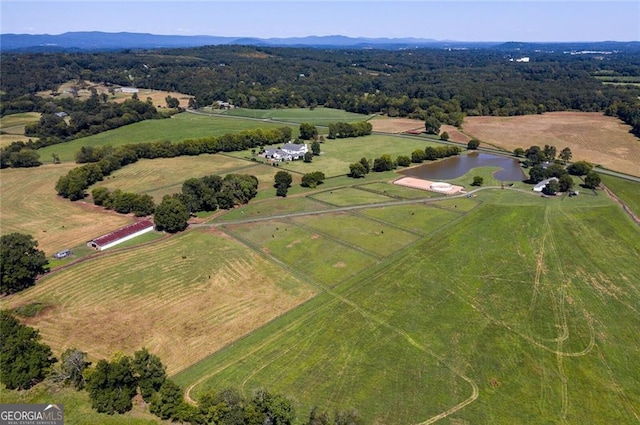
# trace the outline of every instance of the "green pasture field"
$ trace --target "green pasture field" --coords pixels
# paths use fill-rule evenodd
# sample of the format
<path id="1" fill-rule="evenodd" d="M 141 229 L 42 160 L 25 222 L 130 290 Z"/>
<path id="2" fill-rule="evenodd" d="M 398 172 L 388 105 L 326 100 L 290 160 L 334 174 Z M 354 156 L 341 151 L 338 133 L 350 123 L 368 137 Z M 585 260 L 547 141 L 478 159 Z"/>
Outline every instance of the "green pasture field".
<path id="1" fill-rule="evenodd" d="M 479 192 L 478 198 L 448 199 L 448 203 L 463 201 L 475 204 L 468 212 L 439 208 L 432 225 L 423 227 L 430 236 L 382 260 L 251 335 L 175 376 L 194 396 L 206 388 L 233 386 L 248 394 L 259 386 L 294 395 L 297 402 L 300 422 L 314 404 L 326 410 L 355 407 L 368 423 L 418 423 L 445 414 L 452 423 L 634 423 L 640 399 L 636 361 L 639 344 L 635 330 L 640 326 L 637 258 L 640 254 L 640 230 L 628 220 L 618 206 L 602 198 L 591 208 L 586 197 L 574 204 L 563 198 L 543 198 L 509 190 L 492 189 Z M 290 222 L 278 221 L 268 225 L 243 225 L 241 237 L 251 236 L 251 242 L 281 262 L 295 246 L 298 259 L 318 256 L 319 250 L 307 249 L 308 233 L 293 237 Z M 383 215 L 378 208 L 364 212 L 391 223 L 409 211 L 408 205 Z M 527 205 L 509 205 L 509 198 L 525 197 Z M 419 207 L 424 220 L 431 218 L 421 210 L 431 211 L 439 202 Z M 322 269 L 310 275 L 324 286 Z M 449 214 L 455 225 L 448 225 L 441 214 Z M 334 225 L 327 219 L 323 236 Z M 272 232 L 283 241 L 272 244 Z"/>
<path id="2" fill-rule="evenodd" d="M 437 193 L 413 188 L 393 184 L 390 182 L 373 182 L 371 183 L 363 183 L 365 184 L 354 186 L 359 189 L 373 191 L 387 196 L 396 197 L 402 199 L 417 199 L 435 197 L 439 197 L 443 195 Z"/>
<path id="3" fill-rule="evenodd" d="M 222 229 L 252 247 L 258 252 L 270 256 L 280 263 L 290 272 L 298 274 L 320 285 L 329 287 L 334 286 L 341 282 L 373 265 L 377 260 L 376 256 L 360 248 L 355 244 L 344 244 L 337 240 L 324 236 L 305 226 L 301 226 L 290 220 L 284 219 L 276 219 L 255 224 L 234 224 L 224 225 Z"/>
<path id="4" fill-rule="evenodd" d="M 419 233 L 425 236 L 444 228 L 453 223 L 462 216 L 462 209 L 459 211 L 453 211 L 436 206 L 440 203 L 435 203 L 428 206 L 405 205 L 381 207 L 362 210 L 360 212 L 365 215 L 386 222 L 394 224 L 410 231 Z"/>
<path id="5" fill-rule="evenodd" d="M 417 240 L 419 235 L 401 229 L 388 223 L 372 220 L 363 216 L 352 215 L 348 213 L 330 213 L 306 217 L 298 217 L 291 219 L 297 224 L 313 230 L 323 235 L 348 245 L 353 245 L 380 258 L 388 256 Z"/>
<path id="6" fill-rule="evenodd" d="M 322 107 L 318 107 L 313 109 L 307 108 L 295 108 L 273 109 L 264 110 L 260 109 L 256 109 L 236 108 L 220 112 L 220 115 L 224 115 L 256 119 L 295 123 L 307 123 L 319 126 L 327 126 L 331 123 L 342 122 L 358 122 L 365 121 L 373 117 L 373 115 L 366 115 L 348 112 L 342 110 Z"/>
<path id="7" fill-rule="evenodd" d="M 160 141 L 178 142 L 190 138 L 199 138 L 211 136 L 218 136 L 228 133 L 235 133 L 245 130 L 260 128 L 276 128 L 284 126 L 284 124 L 250 120 L 237 119 L 216 115 L 200 115 L 184 112 L 167 119 L 148 120 L 132 124 L 112 130 L 72 141 L 43 148 L 38 150 L 42 161 L 51 158 L 51 152 L 59 155 L 61 161 L 75 161 L 75 155 L 82 146 L 117 146 L 127 144 Z M 294 138 L 298 131 L 300 126 L 292 126 Z"/>
<path id="8" fill-rule="evenodd" d="M 126 415 L 110 415 L 97 412 L 91 408 L 91 402 L 87 391 L 77 391 L 71 388 L 39 385 L 29 390 L 23 391 L 9 391 L 2 386 L 0 390 L 2 404 L 61 404 L 64 409 L 64 425 L 152 425 L 161 423 L 158 417 L 149 413 L 147 409 L 135 404 L 132 412 Z"/>
<path id="9" fill-rule="evenodd" d="M 602 182 L 612 191 L 638 216 L 640 216 L 640 183 L 635 182 L 604 174 L 600 174 Z M 603 196 L 607 196 L 600 191 L 597 191 Z M 582 189 L 581 193 L 588 191 Z"/>
<path id="10" fill-rule="evenodd" d="M 310 194 L 309 196 L 313 199 L 338 207 L 388 202 L 395 200 L 395 199 L 385 195 L 363 190 L 353 187 L 347 187 L 329 191 L 325 190 L 316 194 Z"/>
<path id="11" fill-rule="evenodd" d="M 41 114 L 36 112 L 27 112 L 23 113 L 19 113 L 7 115 L 0 117 L 0 130 L 7 133 L 16 134 L 24 134 L 24 129 L 25 125 L 38 122 L 40 118 Z"/>
<path id="12" fill-rule="evenodd" d="M 265 199 L 259 202 L 251 201 L 249 204 L 227 211 L 215 218 L 216 222 L 222 222 L 238 220 L 248 220 L 256 218 L 276 216 L 284 214 L 291 214 L 318 211 L 326 210 L 330 207 L 323 203 L 315 201 L 310 197 L 289 197 L 285 198 L 279 197 Z"/>

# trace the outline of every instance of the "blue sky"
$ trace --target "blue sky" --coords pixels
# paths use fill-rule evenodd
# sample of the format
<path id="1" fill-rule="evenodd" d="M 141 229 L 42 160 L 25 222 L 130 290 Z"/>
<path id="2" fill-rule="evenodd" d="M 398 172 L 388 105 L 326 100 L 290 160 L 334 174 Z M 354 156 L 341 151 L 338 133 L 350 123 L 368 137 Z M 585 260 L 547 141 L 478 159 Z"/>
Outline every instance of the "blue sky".
<path id="1" fill-rule="evenodd" d="M 141 32 L 154 34 L 240 36 L 268 38 L 319 35 L 342 35 L 354 37 L 410 37 L 465 41 L 640 41 L 640 0 L 609 1 L 569 0 L 490 1 L 426 0 L 400 1 L 354 0 L 340 1 L 320 0 L 258 1 L 224 0 L 178 1 L 174 0 L 112 1 L 0 0 L 0 33 L 58 34 L 70 31 Z"/>

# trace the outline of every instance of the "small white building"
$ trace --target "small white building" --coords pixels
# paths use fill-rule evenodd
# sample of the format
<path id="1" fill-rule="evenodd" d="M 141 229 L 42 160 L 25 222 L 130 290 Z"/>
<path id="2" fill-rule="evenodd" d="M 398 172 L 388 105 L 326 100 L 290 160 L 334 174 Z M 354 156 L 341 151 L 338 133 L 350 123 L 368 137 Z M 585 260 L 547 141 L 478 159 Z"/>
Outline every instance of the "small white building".
<path id="1" fill-rule="evenodd" d="M 533 191 L 538 192 L 542 192 L 543 190 L 549 182 L 554 181 L 559 181 L 559 179 L 555 177 L 550 177 L 552 178 L 546 179 L 538 183 L 534 186 Z"/>
<path id="2" fill-rule="evenodd" d="M 139 91 L 139 89 L 138 88 L 130 87 L 121 87 L 120 90 L 123 93 L 138 93 Z"/>

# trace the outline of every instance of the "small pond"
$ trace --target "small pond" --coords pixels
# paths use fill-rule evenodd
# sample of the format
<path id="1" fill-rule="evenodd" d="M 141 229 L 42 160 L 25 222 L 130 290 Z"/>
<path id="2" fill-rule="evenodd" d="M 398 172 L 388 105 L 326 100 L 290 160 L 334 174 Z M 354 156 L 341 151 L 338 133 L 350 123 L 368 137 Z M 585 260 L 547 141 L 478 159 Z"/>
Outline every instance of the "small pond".
<path id="1" fill-rule="evenodd" d="M 494 176 L 497 180 L 514 182 L 526 179 L 525 175 L 521 168 L 518 160 L 511 158 L 476 152 L 472 152 L 466 155 L 462 155 L 451 157 L 440 161 L 424 164 L 398 172 L 403 175 L 428 180 L 448 180 L 457 178 L 463 175 L 473 168 L 485 166 L 491 166 L 500 167 L 501 169 L 495 172 Z"/>

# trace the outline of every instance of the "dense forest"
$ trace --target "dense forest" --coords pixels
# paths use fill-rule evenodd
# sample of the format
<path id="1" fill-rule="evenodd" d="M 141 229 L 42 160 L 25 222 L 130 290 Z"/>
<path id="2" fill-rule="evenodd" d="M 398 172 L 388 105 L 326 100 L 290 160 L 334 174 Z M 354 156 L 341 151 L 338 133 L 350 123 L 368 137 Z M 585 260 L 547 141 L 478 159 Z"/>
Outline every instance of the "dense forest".
<path id="1" fill-rule="evenodd" d="M 539 51 L 530 53 L 530 62 L 518 61 L 517 51 L 486 48 L 457 50 L 426 48 L 395 50 L 371 49 L 335 49 L 229 46 L 209 46 L 196 48 L 87 53 L 2 54 L 1 114 L 44 109 L 46 102 L 34 94 L 39 91 L 56 89 L 60 83 L 76 79 L 118 85 L 180 92 L 195 96 L 194 106 L 210 105 L 217 100 L 227 101 L 241 107 L 264 108 L 326 106 L 365 114 L 378 113 L 424 119 L 435 116 L 441 123 L 460 125 L 465 115 L 484 115 L 510 116 L 567 110 L 596 111 L 619 117 L 633 127 L 636 134 L 640 134 L 640 87 L 636 84 L 622 85 L 604 84 L 597 77 L 640 77 L 640 57 L 637 52 L 614 51 L 607 54 L 570 54 L 565 52 Z"/>

